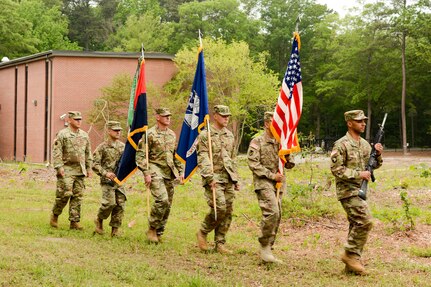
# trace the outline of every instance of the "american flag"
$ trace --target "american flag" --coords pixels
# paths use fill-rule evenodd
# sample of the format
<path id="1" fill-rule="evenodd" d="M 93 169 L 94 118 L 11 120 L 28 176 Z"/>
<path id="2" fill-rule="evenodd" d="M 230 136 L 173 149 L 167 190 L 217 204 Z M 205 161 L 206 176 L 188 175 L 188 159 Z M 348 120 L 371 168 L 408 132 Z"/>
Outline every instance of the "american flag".
<path id="1" fill-rule="evenodd" d="M 291 153 L 300 151 L 300 149 L 297 137 L 297 128 L 301 114 L 303 101 L 302 81 L 300 61 L 299 53 L 300 47 L 300 35 L 295 31 L 293 41 L 291 54 L 283 80 L 273 118 L 271 125 L 271 130 L 274 136 L 280 144 L 279 156 L 280 158 L 279 170 L 283 172 L 283 167 L 286 161 L 285 156 Z"/>

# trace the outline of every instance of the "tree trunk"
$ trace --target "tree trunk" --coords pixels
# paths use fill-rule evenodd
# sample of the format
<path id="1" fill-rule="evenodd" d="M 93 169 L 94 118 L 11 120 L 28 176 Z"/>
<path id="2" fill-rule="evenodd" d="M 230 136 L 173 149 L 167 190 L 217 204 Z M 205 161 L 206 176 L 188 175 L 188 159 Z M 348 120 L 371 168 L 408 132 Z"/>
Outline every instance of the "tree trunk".
<path id="1" fill-rule="evenodd" d="M 404 30 L 402 33 L 402 89 L 401 110 L 402 132 L 403 154 L 406 155 L 407 153 L 407 140 L 406 121 L 406 113 L 405 109 L 406 95 L 406 73 L 405 60 L 406 38 L 406 33 Z"/>
<path id="2" fill-rule="evenodd" d="M 321 139 L 320 135 L 321 123 L 321 114 L 319 110 L 316 114 L 317 116 L 316 120 L 316 124 L 315 133 L 316 139 Z"/>
<path id="3" fill-rule="evenodd" d="M 370 142 L 371 138 L 370 133 L 371 135 L 371 127 L 372 117 L 371 98 L 369 95 L 367 103 L 367 112 L 368 122 L 366 128 L 366 135 L 365 137 L 368 142 Z"/>

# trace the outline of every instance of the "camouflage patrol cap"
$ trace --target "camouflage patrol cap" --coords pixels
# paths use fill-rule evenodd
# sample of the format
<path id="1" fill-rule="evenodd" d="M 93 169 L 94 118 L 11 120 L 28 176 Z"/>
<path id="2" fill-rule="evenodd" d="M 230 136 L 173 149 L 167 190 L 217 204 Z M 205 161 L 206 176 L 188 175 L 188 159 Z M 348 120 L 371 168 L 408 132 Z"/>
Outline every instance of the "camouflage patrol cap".
<path id="1" fill-rule="evenodd" d="M 78 119 L 82 119 L 82 117 L 81 112 L 77 111 L 68 111 L 68 117 L 76 120 Z"/>
<path id="2" fill-rule="evenodd" d="M 221 105 L 218 105 L 214 106 L 214 112 L 220 114 L 222 116 L 229 116 L 231 115 L 230 110 L 228 106 Z"/>
<path id="3" fill-rule="evenodd" d="M 352 110 L 344 113 L 345 120 L 346 122 L 350 120 L 365 120 L 369 119 L 367 118 L 362 110 Z"/>
<path id="4" fill-rule="evenodd" d="M 265 112 L 264 115 L 264 121 L 266 122 L 271 121 L 274 114 L 273 112 Z"/>
<path id="5" fill-rule="evenodd" d="M 106 127 L 109 129 L 116 131 L 122 130 L 122 128 L 120 122 L 116 121 L 109 121 L 106 123 Z"/>
<path id="6" fill-rule="evenodd" d="M 171 113 L 169 109 L 167 108 L 161 107 L 163 108 L 157 108 L 156 110 L 156 114 L 157 114 L 161 116 L 167 116 L 171 115 Z"/>

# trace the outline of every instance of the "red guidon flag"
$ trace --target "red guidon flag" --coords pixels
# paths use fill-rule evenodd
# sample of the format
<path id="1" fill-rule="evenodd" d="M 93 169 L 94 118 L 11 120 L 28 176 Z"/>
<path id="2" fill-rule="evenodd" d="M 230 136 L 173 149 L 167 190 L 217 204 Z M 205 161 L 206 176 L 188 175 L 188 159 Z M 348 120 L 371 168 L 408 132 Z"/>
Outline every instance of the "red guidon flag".
<path id="1" fill-rule="evenodd" d="M 291 153 L 300 151 L 297 135 L 297 128 L 301 114 L 303 102 L 302 79 L 299 53 L 300 49 L 300 35 L 295 31 L 293 41 L 291 54 L 283 80 L 273 118 L 271 125 L 271 132 L 280 144 L 279 156 L 280 158 L 279 169 L 281 173 L 283 171 L 283 167 L 286 162 L 285 156 Z"/>

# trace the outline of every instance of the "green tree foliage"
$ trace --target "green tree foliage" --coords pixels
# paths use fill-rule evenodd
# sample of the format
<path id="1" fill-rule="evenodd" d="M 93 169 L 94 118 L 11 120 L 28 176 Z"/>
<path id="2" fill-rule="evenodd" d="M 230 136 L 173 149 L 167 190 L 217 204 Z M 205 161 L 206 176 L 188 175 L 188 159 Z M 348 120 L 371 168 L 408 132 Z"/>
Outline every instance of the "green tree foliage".
<path id="1" fill-rule="evenodd" d="M 210 0 L 201 2 L 193 2 L 182 4 L 179 8 L 179 22 L 176 26 L 174 39 L 175 45 L 174 50 L 181 48 L 185 43 L 189 43 L 198 38 L 198 32 L 200 29 L 204 37 L 216 39 L 221 39 L 229 43 L 233 41 L 247 41 L 250 46 L 255 46 L 260 44 L 262 39 L 260 36 L 260 25 L 258 21 L 249 18 L 246 13 L 239 8 L 240 4 L 237 0 Z"/>
<path id="2" fill-rule="evenodd" d="M 18 3 L 7 0 L 0 0 L 0 5 L 2 8 L 2 12 L 0 16 L 0 55 L 13 58 L 53 49 L 75 50 L 80 48 L 75 44 L 70 42 L 67 37 L 68 29 L 68 23 L 67 18 L 62 15 L 58 6 L 46 6 L 42 0 L 25 0 Z"/>
<path id="3" fill-rule="evenodd" d="M 290 49 L 292 34 L 296 26 L 296 19 L 301 15 L 300 31 L 303 42 L 307 42 L 314 37 L 313 31 L 315 26 L 324 19 L 324 16 L 329 13 L 325 6 L 317 4 L 313 1 L 309 0 L 293 0 L 289 1 L 279 0 L 252 0 L 247 2 L 247 7 L 253 7 L 263 24 L 262 30 L 264 41 L 261 49 L 269 52 L 270 54 L 268 61 L 269 68 L 275 71 L 282 77 L 285 71 L 288 59 L 290 55 Z M 307 46 L 304 44 L 305 52 L 303 48 L 302 54 L 307 54 Z M 302 61 L 303 66 L 307 62 Z"/>
<path id="4" fill-rule="evenodd" d="M 21 19 L 18 12 L 19 4 L 10 0 L 0 0 L 0 6 L 2 7 L 2 11 L 0 14 L 0 55 L 9 57 L 11 59 L 25 54 L 29 54 L 37 52 L 36 48 L 34 47 L 33 42 L 38 40 L 31 35 L 31 23 L 25 19 Z"/>
<path id="5" fill-rule="evenodd" d="M 160 5 L 164 11 L 163 16 L 163 20 L 165 21 L 174 22 L 178 23 L 180 18 L 179 13 L 179 7 L 184 3 L 190 2 L 194 2 L 195 1 L 189 0 L 159 0 Z M 203 2 L 201 1 L 203 0 L 198 1 L 195 2 Z"/>
<path id="6" fill-rule="evenodd" d="M 105 31 L 106 36 L 108 36 L 115 31 L 115 25 L 114 18 L 116 14 L 117 9 L 119 0 L 100 0 L 98 1 L 97 12 L 98 16 L 102 19 L 103 24 L 102 24 Z"/>
<path id="7" fill-rule="evenodd" d="M 120 51 L 137 52 L 141 50 L 141 43 L 144 44 L 146 51 L 167 52 L 169 51 L 169 40 L 173 32 L 173 27 L 168 23 L 162 23 L 160 16 L 155 15 L 150 12 L 146 12 L 145 14 L 139 16 L 133 15 L 129 16 L 124 26 L 118 29 L 117 33 L 111 37 L 109 45 L 113 48 L 114 51 Z"/>
<path id="8" fill-rule="evenodd" d="M 340 46 L 345 47 L 336 53 L 336 57 L 338 61 L 340 83 L 345 89 L 341 91 L 345 98 L 344 106 L 349 109 L 359 106 L 366 111 L 371 123 L 375 112 L 377 117 L 381 118 L 383 112 L 393 112 L 396 105 L 394 98 L 386 95 L 395 93 L 401 87 L 396 84 L 401 75 L 400 69 L 396 68 L 399 62 L 400 52 L 393 48 L 395 44 L 392 37 L 388 37 L 387 31 L 389 26 L 386 8 L 382 3 L 372 4 L 366 5 L 363 11 L 357 16 L 351 16 L 344 19 L 343 26 L 346 32 L 338 36 Z M 365 137 L 371 140 L 371 125 L 368 125 Z"/>
<path id="9" fill-rule="evenodd" d="M 343 96 L 345 87 L 341 84 L 340 73 L 334 52 L 337 48 L 339 44 L 336 39 L 338 28 L 338 16 L 335 14 L 329 14 L 320 22 L 315 24 L 314 31 L 314 36 L 308 41 L 302 40 L 301 56 L 302 68 L 304 74 L 306 91 L 304 94 L 304 105 L 301 130 L 305 131 L 312 131 L 317 139 L 320 139 L 331 134 L 334 130 L 334 126 L 327 125 L 328 122 L 337 122 L 337 115 L 341 114 L 343 110 L 342 106 L 345 101 Z"/>
<path id="10" fill-rule="evenodd" d="M 144 14 L 148 12 L 152 12 L 152 15 L 162 16 L 164 12 L 160 5 L 158 0 L 118 0 L 118 4 L 114 18 L 117 25 L 120 27 L 125 24 L 128 18 L 132 15 L 139 16 Z"/>
<path id="11" fill-rule="evenodd" d="M 40 0 L 25 0 L 20 2 L 18 9 L 18 11 L 20 18 L 25 19 L 31 23 L 31 28 L 32 34 L 37 40 L 33 43 L 38 52 L 50 50 L 77 50 L 81 48 L 75 43 L 70 42 L 67 36 L 68 30 L 68 18 L 61 14 L 60 6 L 53 6 L 49 8 Z"/>
<path id="12" fill-rule="evenodd" d="M 217 104 L 229 105 L 232 113 L 231 123 L 238 146 L 245 130 L 254 124 L 255 119 L 261 119 L 264 111 L 274 109 L 276 100 L 278 96 L 278 78 L 266 68 L 266 57 L 262 54 L 255 62 L 250 56 L 249 46 L 244 42 L 233 42 L 229 44 L 222 40 L 212 40 L 206 37 L 203 43 L 207 80 L 207 85 L 210 109 Z M 168 93 L 176 96 L 177 100 L 171 102 L 176 105 L 171 107 L 183 115 L 188 100 L 196 68 L 197 54 L 197 47 L 190 49 L 184 49 L 178 52 L 175 59 L 179 72 L 167 87 Z"/>
<path id="13" fill-rule="evenodd" d="M 102 14 L 95 8 L 98 6 L 93 6 L 94 2 L 90 0 L 64 0 L 63 12 L 66 14 L 70 21 L 69 28 L 69 38 L 73 41 L 77 43 L 86 50 L 98 50 L 103 49 L 104 43 L 108 36 L 109 29 L 105 30 L 105 22 L 101 17 Z"/>

